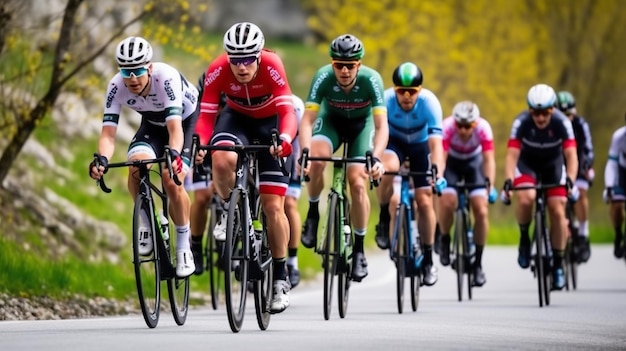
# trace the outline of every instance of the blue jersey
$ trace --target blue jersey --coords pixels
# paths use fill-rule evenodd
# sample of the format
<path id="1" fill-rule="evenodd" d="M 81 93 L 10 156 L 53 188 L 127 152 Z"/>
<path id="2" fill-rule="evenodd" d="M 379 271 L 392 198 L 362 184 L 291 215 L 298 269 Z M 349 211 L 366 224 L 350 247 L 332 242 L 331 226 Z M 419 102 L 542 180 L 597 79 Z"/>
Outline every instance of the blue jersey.
<path id="1" fill-rule="evenodd" d="M 442 108 L 438 99 L 431 90 L 422 88 L 418 96 L 417 101 L 412 110 L 408 111 L 404 111 L 398 102 L 393 88 L 388 88 L 384 93 L 387 109 L 389 129 L 389 137 L 410 144 L 416 144 L 426 142 L 430 136 L 442 136 Z"/>

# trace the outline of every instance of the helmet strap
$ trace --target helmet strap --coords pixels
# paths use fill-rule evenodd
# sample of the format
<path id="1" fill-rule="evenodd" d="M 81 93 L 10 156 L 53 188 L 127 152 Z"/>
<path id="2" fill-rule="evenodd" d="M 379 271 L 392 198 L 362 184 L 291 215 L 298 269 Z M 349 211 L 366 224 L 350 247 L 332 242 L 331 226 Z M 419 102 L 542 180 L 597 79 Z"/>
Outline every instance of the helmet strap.
<path id="1" fill-rule="evenodd" d="M 148 80 L 146 84 L 143 88 L 139 93 L 138 95 L 141 96 L 145 96 L 143 95 L 147 88 L 151 83 L 151 75 L 152 74 L 148 73 Z"/>

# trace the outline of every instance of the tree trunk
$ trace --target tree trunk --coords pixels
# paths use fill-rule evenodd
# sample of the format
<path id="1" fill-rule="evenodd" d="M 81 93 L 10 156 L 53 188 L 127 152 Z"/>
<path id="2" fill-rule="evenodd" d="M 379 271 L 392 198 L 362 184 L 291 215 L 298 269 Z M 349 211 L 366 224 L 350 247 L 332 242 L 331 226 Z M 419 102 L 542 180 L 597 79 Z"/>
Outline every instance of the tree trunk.
<path id="1" fill-rule="evenodd" d="M 48 91 L 31 112 L 26 116 L 22 116 L 18 129 L 14 136 L 3 152 L 0 158 L 0 185 L 2 185 L 11 167 L 28 139 L 37 125 L 51 109 L 55 103 L 61 91 L 63 85 L 67 80 L 61 80 L 66 64 L 66 55 L 69 50 L 71 42 L 71 35 L 74 25 L 77 11 L 83 0 L 68 0 L 56 49 L 50 83 Z"/>

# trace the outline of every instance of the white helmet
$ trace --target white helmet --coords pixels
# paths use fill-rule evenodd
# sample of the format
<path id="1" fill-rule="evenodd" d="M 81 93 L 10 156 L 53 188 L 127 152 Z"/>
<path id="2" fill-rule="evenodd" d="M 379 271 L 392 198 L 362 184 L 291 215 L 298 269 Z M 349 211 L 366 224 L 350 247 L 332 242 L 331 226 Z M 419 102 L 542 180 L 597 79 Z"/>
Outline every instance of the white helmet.
<path id="1" fill-rule="evenodd" d="M 459 123 L 468 124 L 473 122 L 477 120 L 480 116 L 480 112 L 478 106 L 474 103 L 470 101 L 461 101 L 456 104 L 453 109 L 452 113 L 456 122 Z"/>
<path id="2" fill-rule="evenodd" d="M 299 124 L 301 120 L 305 109 L 305 106 L 303 100 L 299 97 L 293 93 L 292 98 L 295 111 L 298 121 Z"/>
<path id="3" fill-rule="evenodd" d="M 545 84 L 538 84 L 531 87 L 528 92 L 527 97 L 527 102 L 529 108 L 538 110 L 551 108 L 555 105 L 557 98 L 556 94 L 553 88 Z"/>
<path id="4" fill-rule="evenodd" d="M 134 68 L 144 66 L 151 61 L 153 55 L 153 51 L 150 44 L 144 39 L 140 37 L 131 36 L 121 41 L 118 45 L 116 51 L 116 61 L 120 67 L 129 68 Z"/>
<path id="5" fill-rule="evenodd" d="M 223 43 L 224 48 L 228 55 L 241 57 L 248 56 L 258 56 L 263 48 L 265 42 L 263 33 L 257 25 L 249 22 L 240 22 L 242 23 L 237 23 L 230 27 L 224 36 Z"/>

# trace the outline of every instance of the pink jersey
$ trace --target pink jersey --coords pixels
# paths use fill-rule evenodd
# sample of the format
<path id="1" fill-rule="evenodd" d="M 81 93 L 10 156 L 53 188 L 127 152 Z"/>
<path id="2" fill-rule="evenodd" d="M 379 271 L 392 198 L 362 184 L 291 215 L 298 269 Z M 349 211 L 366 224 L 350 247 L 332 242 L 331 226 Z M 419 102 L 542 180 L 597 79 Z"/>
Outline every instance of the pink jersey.
<path id="1" fill-rule="evenodd" d="M 469 159 L 485 151 L 489 151 L 494 149 L 493 133 L 490 125 L 484 118 L 478 118 L 476 125 L 473 130 L 470 138 L 466 142 L 462 141 L 456 131 L 455 121 L 453 115 L 444 119 L 443 124 L 443 149 L 452 157 L 460 159 Z"/>

